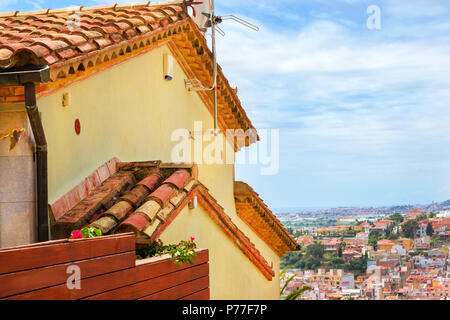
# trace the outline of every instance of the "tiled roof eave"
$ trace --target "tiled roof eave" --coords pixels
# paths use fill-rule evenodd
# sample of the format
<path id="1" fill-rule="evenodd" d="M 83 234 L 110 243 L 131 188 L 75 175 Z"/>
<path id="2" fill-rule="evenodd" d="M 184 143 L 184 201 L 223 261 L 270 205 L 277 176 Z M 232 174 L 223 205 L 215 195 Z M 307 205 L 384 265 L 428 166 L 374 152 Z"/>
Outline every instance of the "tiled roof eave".
<path id="1" fill-rule="evenodd" d="M 270 224 L 262 217 L 257 214 L 254 210 L 244 206 L 242 204 L 236 205 L 238 217 L 252 229 L 271 249 L 275 251 L 278 256 L 282 257 L 286 252 L 290 251 L 289 249 L 280 237 L 276 234 L 275 230 L 271 229 Z"/>
<path id="2" fill-rule="evenodd" d="M 91 62 L 95 65 L 96 58 L 107 59 L 106 66 L 110 66 L 127 60 L 146 53 L 153 49 L 160 47 L 164 43 L 169 40 L 169 36 L 165 36 L 161 39 L 155 40 L 155 37 L 168 31 L 175 31 L 182 32 L 181 27 L 186 24 L 188 17 L 165 27 L 142 34 L 135 37 L 89 53 L 87 55 L 79 56 L 53 64 L 49 65 L 51 74 L 51 81 L 56 82 L 58 79 L 58 74 L 64 73 L 59 77 L 64 78 L 69 76 L 69 69 L 72 68 L 78 70 L 82 66 L 88 71 L 89 67 L 87 65 Z M 119 54 L 121 50 L 124 51 L 124 54 Z M 114 62 L 114 55 L 118 60 Z M 124 55 L 123 59 L 119 58 Z M 44 93 L 40 95 L 47 95 Z M 149 42 L 146 40 L 152 40 Z M 132 47 L 138 47 L 136 49 Z"/>
<path id="3" fill-rule="evenodd" d="M 273 247 L 281 257 L 283 255 L 287 252 L 297 249 L 297 243 L 294 238 L 290 235 L 280 221 L 275 217 L 271 211 L 265 204 L 259 196 L 253 190 L 248 192 L 236 192 L 234 193 L 237 203 L 246 203 L 253 208 L 253 209 L 260 217 L 264 221 L 269 220 L 271 223 L 265 223 L 267 227 L 273 231 L 284 245 L 284 250 L 277 249 L 272 242 L 269 242 L 269 245 Z M 257 233 L 261 230 L 255 230 Z M 238 209 L 238 215 L 243 215 L 240 214 Z M 246 221 L 245 217 L 241 217 Z"/>

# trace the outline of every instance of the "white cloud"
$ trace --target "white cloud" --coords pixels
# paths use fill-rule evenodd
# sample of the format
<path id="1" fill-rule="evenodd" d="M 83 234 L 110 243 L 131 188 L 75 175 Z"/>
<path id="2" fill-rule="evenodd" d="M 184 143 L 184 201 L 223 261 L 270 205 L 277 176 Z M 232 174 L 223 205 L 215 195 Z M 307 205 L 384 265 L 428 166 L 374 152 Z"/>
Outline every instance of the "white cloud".
<path id="1" fill-rule="evenodd" d="M 416 0 L 412 1 L 400 0 L 384 0 L 381 6 L 384 12 L 397 18 L 410 19 L 427 17 L 430 18 L 444 16 L 450 11 L 447 0 L 439 1 L 441 0 Z"/>
<path id="2" fill-rule="evenodd" d="M 19 0 L 2 0 L 0 3 L 0 11 L 3 12 L 8 12 L 16 10 L 13 8 L 17 5 L 18 1 Z"/>
<path id="3" fill-rule="evenodd" d="M 271 186 L 280 183 L 294 184 L 289 180 L 302 181 L 309 185 L 319 178 L 329 185 L 340 184 L 345 179 L 350 193 L 357 193 L 358 183 L 363 188 L 372 188 L 373 202 L 426 201 L 422 199 L 446 199 L 445 190 L 449 190 L 444 181 L 450 168 L 450 108 L 450 63 L 449 23 L 440 19 L 411 21 L 411 17 L 402 18 L 407 10 L 418 10 L 423 3 L 403 2 L 404 11 L 381 4 L 384 16 L 381 31 L 368 31 L 360 21 L 353 21 L 351 16 L 338 17 L 331 15 L 311 18 L 307 24 L 286 26 L 283 30 L 266 20 L 256 21 L 257 13 L 251 18 L 262 28 L 258 34 L 232 23 L 222 24 L 227 37 L 218 39 L 219 61 L 231 83 L 238 85 L 240 98 L 256 126 L 281 128 L 281 174 L 277 177 L 246 176 L 250 183 L 261 185 L 261 195 L 275 206 L 296 206 L 288 196 L 272 195 Z M 304 189 L 310 199 L 330 196 L 325 190 L 318 187 L 315 191 Z M 423 13 L 426 18 L 439 13 L 436 8 Z M 441 1 L 433 1 L 429 6 L 437 8 Z M 383 177 L 390 180 L 389 186 L 383 185 Z M 427 188 L 417 188 L 414 184 L 427 185 Z M 367 4 L 367 1 L 354 1 L 354 4 Z M 238 177 L 249 170 L 238 170 Z M 370 186 L 365 185 L 365 180 L 370 180 Z"/>

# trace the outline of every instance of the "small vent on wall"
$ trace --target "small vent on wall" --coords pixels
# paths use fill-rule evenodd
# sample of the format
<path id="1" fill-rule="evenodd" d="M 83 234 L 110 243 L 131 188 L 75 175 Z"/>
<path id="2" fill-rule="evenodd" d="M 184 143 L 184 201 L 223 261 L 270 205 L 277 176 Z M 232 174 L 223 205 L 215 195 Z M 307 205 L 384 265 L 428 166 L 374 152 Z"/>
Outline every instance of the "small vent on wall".
<path id="1" fill-rule="evenodd" d="M 169 81 L 173 79 L 173 56 L 167 53 L 165 53 L 163 57 L 164 72 L 164 76 L 163 74 L 165 80 Z"/>

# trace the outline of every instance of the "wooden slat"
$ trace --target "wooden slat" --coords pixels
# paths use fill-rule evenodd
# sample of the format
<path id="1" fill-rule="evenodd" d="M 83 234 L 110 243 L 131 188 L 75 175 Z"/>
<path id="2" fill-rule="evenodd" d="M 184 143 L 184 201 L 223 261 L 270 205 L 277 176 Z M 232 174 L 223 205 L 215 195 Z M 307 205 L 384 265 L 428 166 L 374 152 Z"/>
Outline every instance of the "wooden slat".
<path id="1" fill-rule="evenodd" d="M 172 273 L 171 273 L 148 280 L 144 281 L 128 286 L 87 298 L 91 300 L 95 299 L 100 300 L 134 300 L 162 290 L 170 286 L 175 286 L 181 283 L 194 279 L 200 278 L 208 275 L 209 271 L 209 267 L 208 264 L 202 264 L 196 266 Z"/>
<path id="2" fill-rule="evenodd" d="M 180 299 L 181 300 L 209 300 L 210 298 L 210 289 L 208 288 L 189 295 Z"/>
<path id="3" fill-rule="evenodd" d="M 0 254 L 3 252 L 9 251 L 13 251 L 19 249 L 24 249 L 43 246 L 48 245 L 65 243 L 69 242 L 82 241 L 90 241 L 98 239 L 99 238 L 88 238 L 86 239 L 80 239 L 76 240 L 72 239 L 66 239 L 48 240 L 50 241 L 32 243 L 23 245 L 10 247 L 0 248 Z M 103 238 L 116 238 L 131 235 L 134 233 L 128 233 L 117 234 L 105 235 L 101 237 Z"/>
<path id="4" fill-rule="evenodd" d="M 209 288 L 209 276 L 204 276 L 204 277 L 175 286 L 141 298 L 138 300 L 175 300 L 184 297 L 201 290 Z"/>
<path id="5" fill-rule="evenodd" d="M 0 275 L 0 298 L 12 295 L 66 283 L 69 276 L 66 272 L 69 265 L 77 265 L 80 269 L 82 279 L 133 267 L 135 266 L 135 251 L 130 252 L 90 259 L 82 260 L 35 269 L 11 273 Z"/>
<path id="6" fill-rule="evenodd" d="M 81 290 L 69 290 L 65 283 L 60 285 L 45 288 L 30 292 L 7 297 L 8 300 L 38 300 L 42 299 L 57 300 L 66 300 L 79 299 L 91 296 L 115 289 L 133 285 L 137 283 L 143 278 L 144 274 L 138 275 L 137 270 L 139 269 L 136 267 L 81 280 Z M 156 267 L 157 272 L 153 273 L 153 268 L 146 268 L 147 264 L 142 264 L 140 270 L 149 272 L 145 276 L 146 280 L 150 277 L 161 278 L 160 274 L 162 271 L 158 269 L 165 265 L 169 265 L 167 273 L 172 267 L 173 261 L 166 259 L 156 261 L 157 263 L 152 262 L 148 264 Z M 147 291 L 135 298 L 133 295 L 128 297 L 134 299 L 161 290 L 169 286 L 163 283 L 163 286 L 153 291 Z M 200 264 L 204 267 L 200 270 L 205 273 L 197 275 L 197 278 L 205 275 L 209 273 L 209 264 Z M 183 281 L 193 280 L 197 273 L 193 272 L 190 277 Z M 207 252 L 200 255 L 199 253 L 197 258 L 207 256 Z M 125 287 L 123 292 L 128 292 Z M 184 267 L 176 265 L 176 267 Z M 173 285 L 179 284 L 175 282 Z M 185 270 L 193 269 L 191 268 Z"/>
<path id="7" fill-rule="evenodd" d="M 63 284 L 34 291 L 18 295 L 16 295 L 6 298 L 8 300 L 39 300 L 43 299 L 54 300 L 71 300 L 80 299 L 84 297 L 125 286 L 135 283 L 135 268 L 131 268 L 81 280 L 81 289 L 68 289 L 66 284 Z"/>
<path id="8" fill-rule="evenodd" d="M 62 243 L 58 242 L 43 243 L 39 245 L 11 248 L 0 251 L 0 274 L 25 270 L 73 261 L 93 258 L 103 256 L 131 251 L 135 250 L 135 237 L 133 233 L 128 234 L 107 236 L 89 239 L 69 240 Z"/>
<path id="9" fill-rule="evenodd" d="M 187 264 L 179 265 L 174 264 L 170 259 L 168 255 L 165 255 L 158 258 L 154 258 L 143 260 L 137 261 L 136 271 L 137 275 L 136 274 L 137 281 L 142 281 L 160 276 L 180 270 L 184 269 L 192 265 Z M 197 256 L 194 260 L 194 265 L 206 263 L 209 261 L 208 249 L 196 249 Z"/>

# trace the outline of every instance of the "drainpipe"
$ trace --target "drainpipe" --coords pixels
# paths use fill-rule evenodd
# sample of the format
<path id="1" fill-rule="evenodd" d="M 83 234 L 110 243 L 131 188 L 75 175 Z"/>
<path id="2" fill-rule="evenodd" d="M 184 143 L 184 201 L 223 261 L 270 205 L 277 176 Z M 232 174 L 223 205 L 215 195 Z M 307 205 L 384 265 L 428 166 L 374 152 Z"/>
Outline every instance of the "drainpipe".
<path id="1" fill-rule="evenodd" d="M 35 155 L 36 167 L 37 193 L 37 238 L 38 242 L 48 241 L 50 239 L 49 230 L 48 203 L 48 179 L 47 156 L 47 144 L 44 131 L 36 101 L 35 83 L 49 82 L 50 78 L 50 70 L 48 66 L 43 67 L 24 67 L 20 69 L 11 69 L 5 72 L 0 72 L 0 86 L 5 85 L 23 85 L 25 93 L 25 105 L 27 114 L 29 119 L 36 145 Z"/>
<path id="2" fill-rule="evenodd" d="M 48 181 L 47 144 L 44 131 L 36 101 L 35 83 L 31 82 L 24 83 L 25 93 L 25 106 L 32 129 L 36 144 L 35 157 L 36 161 L 37 189 L 37 221 L 38 227 L 37 231 L 38 237 L 38 242 L 47 241 L 49 240 L 48 205 Z"/>

